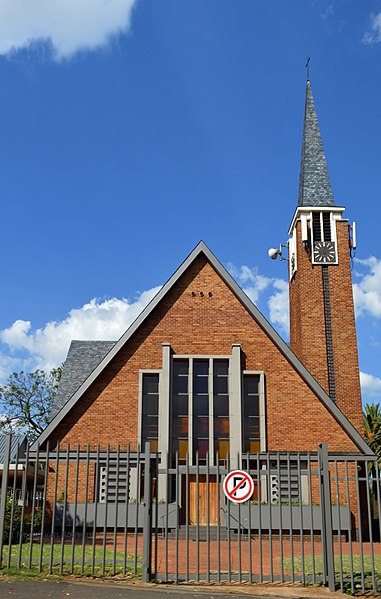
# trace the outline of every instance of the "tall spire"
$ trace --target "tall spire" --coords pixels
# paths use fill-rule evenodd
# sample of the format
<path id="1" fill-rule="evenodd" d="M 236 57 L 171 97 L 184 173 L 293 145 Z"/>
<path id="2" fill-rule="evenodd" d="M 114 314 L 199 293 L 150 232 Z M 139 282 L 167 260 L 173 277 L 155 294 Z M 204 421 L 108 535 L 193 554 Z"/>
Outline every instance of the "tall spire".
<path id="1" fill-rule="evenodd" d="M 326 162 L 318 121 L 312 93 L 310 81 L 307 80 L 302 150 L 298 202 L 298 206 L 331 206 L 335 205 Z"/>

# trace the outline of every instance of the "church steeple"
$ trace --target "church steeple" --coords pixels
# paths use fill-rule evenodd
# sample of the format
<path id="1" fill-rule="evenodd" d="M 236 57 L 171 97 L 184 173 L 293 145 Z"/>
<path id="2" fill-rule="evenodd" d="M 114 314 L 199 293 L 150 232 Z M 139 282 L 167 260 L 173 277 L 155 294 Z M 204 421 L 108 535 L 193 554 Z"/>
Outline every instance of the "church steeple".
<path id="1" fill-rule="evenodd" d="M 348 222 L 343 216 L 344 207 L 335 205 L 329 177 L 310 81 L 307 79 L 298 205 L 289 230 L 289 243 L 290 346 L 293 351 L 343 412 L 360 429 L 362 424 L 361 401 L 350 258 L 350 245 Z"/>
<path id="2" fill-rule="evenodd" d="M 302 149 L 298 202 L 298 206 L 314 206 L 318 207 L 322 206 L 327 207 L 335 205 L 324 152 L 311 86 L 310 81 L 307 79 Z"/>

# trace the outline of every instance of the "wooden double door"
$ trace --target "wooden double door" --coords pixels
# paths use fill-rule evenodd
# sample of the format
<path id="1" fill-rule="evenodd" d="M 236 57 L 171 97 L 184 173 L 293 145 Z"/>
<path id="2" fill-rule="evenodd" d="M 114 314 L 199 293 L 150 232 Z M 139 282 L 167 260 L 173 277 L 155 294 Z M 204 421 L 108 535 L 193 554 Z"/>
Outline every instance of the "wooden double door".
<path id="1" fill-rule="evenodd" d="M 189 489 L 183 487 L 184 495 L 184 499 L 188 490 L 189 507 L 189 524 L 194 526 L 198 525 L 205 526 L 208 524 L 214 526 L 218 524 L 219 513 L 221 502 L 221 483 L 219 490 L 217 484 L 216 477 L 209 476 L 209 481 L 206 480 L 206 475 L 199 475 L 197 482 L 196 475 L 189 476 Z"/>

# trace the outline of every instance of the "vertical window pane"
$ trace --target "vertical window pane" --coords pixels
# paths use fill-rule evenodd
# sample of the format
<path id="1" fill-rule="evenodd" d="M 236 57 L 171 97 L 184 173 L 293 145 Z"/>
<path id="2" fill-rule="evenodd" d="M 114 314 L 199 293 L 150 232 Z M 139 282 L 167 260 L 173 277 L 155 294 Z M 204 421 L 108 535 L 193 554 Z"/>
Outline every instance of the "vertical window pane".
<path id="1" fill-rule="evenodd" d="M 207 439 L 198 439 L 196 451 L 198 450 L 199 462 L 205 462 L 206 460 L 206 456 L 209 449 L 209 440 Z"/>
<path id="2" fill-rule="evenodd" d="M 219 454 L 219 458 L 220 460 L 224 460 L 226 459 L 230 449 L 229 441 L 227 440 L 219 440 L 217 445 L 216 450 L 218 449 Z"/>
<path id="3" fill-rule="evenodd" d="M 143 374 L 143 395 L 153 394 L 157 394 L 158 392 L 158 379 L 159 375 L 157 374 Z"/>
<path id="4" fill-rule="evenodd" d="M 207 376 L 209 373 L 209 360 L 199 360 L 195 359 L 193 363 L 193 369 L 194 375 L 195 377 L 200 376 Z"/>
<path id="5" fill-rule="evenodd" d="M 243 378 L 243 401 L 242 410 L 243 432 L 243 452 L 256 453 L 260 447 L 260 433 L 259 410 L 259 375 L 245 375 Z"/>
<path id="6" fill-rule="evenodd" d="M 213 364 L 213 402 L 214 424 L 214 442 L 215 452 L 219 450 L 219 459 L 224 460 L 229 452 L 229 368 L 229 364 L 228 360 L 215 360 Z"/>
<path id="7" fill-rule="evenodd" d="M 194 394 L 194 400 L 193 411 L 195 416 L 207 416 L 209 413 L 209 400 L 208 395 L 200 395 Z"/>
<path id="8" fill-rule="evenodd" d="M 178 442 L 178 447 L 179 459 L 184 460 L 184 462 L 186 458 L 186 454 L 188 453 L 188 440 L 182 439 L 181 438 Z"/>
<path id="9" fill-rule="evenodd" d="M 189 360 L 173 360 L 172 388 L 171 417 L 171 435 L 172 461 L 174 466 L 176 453 L 178 451 L 180 463 L 185 463 L 186 455 L 188 448 L 188 437 L 189 433 L 188 418 L 189 409 L 188 408 L 189 376 Z"/>
<path id="10" fill-rule="evenodd" d="M 258 440 L 251 440 L 249 443 L 249 452 L 252 453 L 256 453 L 260 452 L 260 441 Z"/>
<path id="11" fill-rule="evenodd" d="M 209 447 L 209 360 L 193 360 L 193 442 L 194 458 L 198 450 L 200 462 L 205 461 L 207 451 Z"/>
<path id="12" fill-rule="evenodd" d="M 157 451 L 158 433 L 158 413 L 159 391 L 159 374 L 148 374 L 143 374 L 142 387 L 142 448 L 148 440 L 151 444 L 151 451 Z"/>
<path id="13" fill-rule="evenodd" d="M 151 452 L 157 452 L 158 450 L 158 439 L 153 439 L 150 441 L 151 447 Z"/>
<path id="14" fill-rule="evenodd" d="M 188 394 L 188 360 L 174 360 L 173 365 L 173 394 Z"/>
<path id="15" fill-rule="evenodd" d="M 206 394 L 207 396 L 209 389 L 209 360 L 194 360 L 193 365 L 193 395 Z"/>

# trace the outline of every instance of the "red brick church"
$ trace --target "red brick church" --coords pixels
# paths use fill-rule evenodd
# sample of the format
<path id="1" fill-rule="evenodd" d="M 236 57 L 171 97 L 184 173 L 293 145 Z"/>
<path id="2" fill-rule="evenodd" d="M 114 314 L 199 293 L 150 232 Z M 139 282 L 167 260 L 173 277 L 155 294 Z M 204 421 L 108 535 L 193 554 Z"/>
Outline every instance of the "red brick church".
<path id="1" fill-rule="evenodd" d="M 208 460 L 211 466 L 230 453 L 233 465 L 238 465 L 242 454 L 264 451 L 315 451 L 318 444 L 326 440 L 331 451 L 366 453 L 368 448 L 361 435 L 362 419 L 360 385 L 350 263 L 351 240 L 349 223 L 344 217 L 344 207 L 335 205 L 309 80 L 307 84 L 298 203 L 289 230 L 290 345 L 281 338 L 203 241 L 199 243 L 150 303 L 117 342 L 72 341 L 65 364 L 54 417 L 39 439 L 42 444 L 85 444 L 117 447 L 130 445 L 133 450 L 150 440 L 153 451 L 158 450 L 172 462 L 177 452 L 182 464 L 188 451 L 190 464 Z"/>

